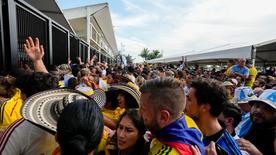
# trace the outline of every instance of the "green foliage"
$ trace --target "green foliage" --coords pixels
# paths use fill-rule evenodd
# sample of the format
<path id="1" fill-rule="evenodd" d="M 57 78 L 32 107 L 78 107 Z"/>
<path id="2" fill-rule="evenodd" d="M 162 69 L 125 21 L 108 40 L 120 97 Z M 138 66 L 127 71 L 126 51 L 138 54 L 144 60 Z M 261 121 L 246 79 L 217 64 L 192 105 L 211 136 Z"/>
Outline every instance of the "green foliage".
<path id="1" fill-rule="evenodd" d="M 132 62 L 136 59 L 134 58 L 132 58 L 132 56 L 128 54 L 129 55 L 124 55 L 126 58 L 128 64 L 134 63 Z"/>
<path id="2" fill-rule="evenodd" d="M 150 52 L 151 51 L 147 48 L 144 48 L 139 55 L 140 56 L 146 60 L 147 60 L 148 56 Z"/>
<path id="3" fill-rule="evenodd" d="M 157 58 L 161 58 L 162 56 L 161 52 L 158 50 L 154 50 L 150 51 L 148 48 L 144 48 L 139 55 L 140 56 L 146 60 L 156 59 Z"/>

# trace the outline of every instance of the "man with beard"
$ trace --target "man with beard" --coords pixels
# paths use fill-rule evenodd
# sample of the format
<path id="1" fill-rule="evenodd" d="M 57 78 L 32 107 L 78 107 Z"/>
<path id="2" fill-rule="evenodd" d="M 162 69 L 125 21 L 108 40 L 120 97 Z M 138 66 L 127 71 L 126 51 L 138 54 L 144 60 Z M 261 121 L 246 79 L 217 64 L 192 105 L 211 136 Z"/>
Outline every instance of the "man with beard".
<path id="1" fill-rule="evenodd" d="M 276 114 L 276 90 L 268 89 L 270 90 L 265 90 L 259 98 L 254 100 L 248 101 L 250 102 L 248 103 L 252 105 L 251 112 L 251 119 L 253 123 L 253 124 L 249 131 L 244 137 L 244 139 L 242 139 L 238 140 L 238 143 L 241 149 L 247 151 L 251 154 L 259 154 L 270 155 L 274 154 L 274 145 L 275 136 Z M 251 149 L 255 145 L 260 152 L 254 153 L 250 153 Z"/>
<path id="2" fill-rule="evenodd" d="M 241 155 L 240 149 L 237 144 L 233 138 L 226 129 L 222 128 L 218 121 L 218 117 L 223 110 L 224 107 L 227 100 L 226 88 L 216 81 L 214 80 L 196 80 L 191 83 L 191 87 L 189 92 L 187 96 L 187 102 L 186 111 L 187 115 L 193 118 L 199 127 L 202 132 L 204 136 L 203 141 L 208 150 L 210 144 L 215 143 L 216 150 L 218 154 L 226 154 L 230 155 L 234 154 L 237 155 Z"/>
<path id="3" fill-rule="evenodd" d="M 150 147 L 149 154 L 154 155 L 160 155 L 164 154 L 169 155 L 192 155 L 195 150 L 199 151 L 203 154 L 205 154 L 204 146 L 201 140 L 201 136 L 200 132 L 196 128 L 196 126 L 192 119 L 184 115 L 183 113 L 185 106 L 185 97 L 181 83 L 181 82 L 176 80 L 172 78 L 158 78 L 160 79 L 149 80 L 144 83 L 141 87 L 140 112 L 142 117 L 144 121 L 145 126 L 150 130 L 154 138 L 151 142 Z"/>

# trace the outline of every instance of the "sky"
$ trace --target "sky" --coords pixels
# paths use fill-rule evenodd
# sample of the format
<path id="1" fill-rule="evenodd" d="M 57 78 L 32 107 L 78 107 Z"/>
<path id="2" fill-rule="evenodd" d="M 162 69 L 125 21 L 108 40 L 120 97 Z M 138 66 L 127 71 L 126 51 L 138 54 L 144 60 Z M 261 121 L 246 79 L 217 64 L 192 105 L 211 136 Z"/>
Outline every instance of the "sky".
<path id="1" fill-rule="evenodd" d="M 189 53 L 196 53 L 206 49 L 222 46 L 228 44 L 236 44 L 243 45 L 254 44 L 269 40 L 276 39 L 276 0 L 109 0 L 105 1 L 101 0 L 56 0 L 62 10 L 63 9 L 108 2 L 118 48 L 124 54 L 130 54 L 135 60 L 135 62 L 140 62 L 143 60 L 139 55 L 144 47 L 151 50 L 156 49 L 161 50 L 164 57 Z"/>

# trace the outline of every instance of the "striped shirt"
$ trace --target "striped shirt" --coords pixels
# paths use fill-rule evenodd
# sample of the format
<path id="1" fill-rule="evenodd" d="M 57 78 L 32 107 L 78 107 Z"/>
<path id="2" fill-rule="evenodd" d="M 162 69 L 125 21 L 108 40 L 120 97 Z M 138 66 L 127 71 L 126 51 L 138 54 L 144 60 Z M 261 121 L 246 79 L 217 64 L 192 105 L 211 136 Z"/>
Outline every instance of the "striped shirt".
<path id="1" fill-rule="evenodd" d="M 24 119 L 19 119 L 9 126 L 5 131 L 2 136 L 0 140 L 0 154 L 7 155 L 30 155 L 37 154 L 42 155 L 51 154 L 54 149 L 59 145 L 56 143 L 54 135 L 53 135 L 48 132 Z"/>
<path id="2" fill-rule="evenodd" d="M 211 141 L 214 141 L 219 151 L 218 154 L 236 155 L 242 155 L 238 145 L 234 138 L 232 137 L 226 129 L 223 129 L 217 133 L 213 135 L 204 137 L 203 141 L 206 147 L 207 146 L 209 145 Z"/>

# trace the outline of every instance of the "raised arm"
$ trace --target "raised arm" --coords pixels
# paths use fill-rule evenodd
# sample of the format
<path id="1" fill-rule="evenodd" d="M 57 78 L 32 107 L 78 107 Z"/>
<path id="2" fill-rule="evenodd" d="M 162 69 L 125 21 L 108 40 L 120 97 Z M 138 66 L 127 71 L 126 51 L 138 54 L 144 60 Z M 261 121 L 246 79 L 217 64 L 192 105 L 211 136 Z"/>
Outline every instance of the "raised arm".
<path id="1" fill-rule="evenodd" d="M 26 53 L 32 61 L 34 65 L 34 70 L 37 72 L 41 72 L 48 73 L 48 72 L 42 60 L 45 53 L 44 54 L 44 49 L 42 45 L 41 46 L 38 38 L 35 38 L 35 43 L 31 37 L 29 37 L 26 39 L 26 43 L 24 45 L 24 49 Z"/>

